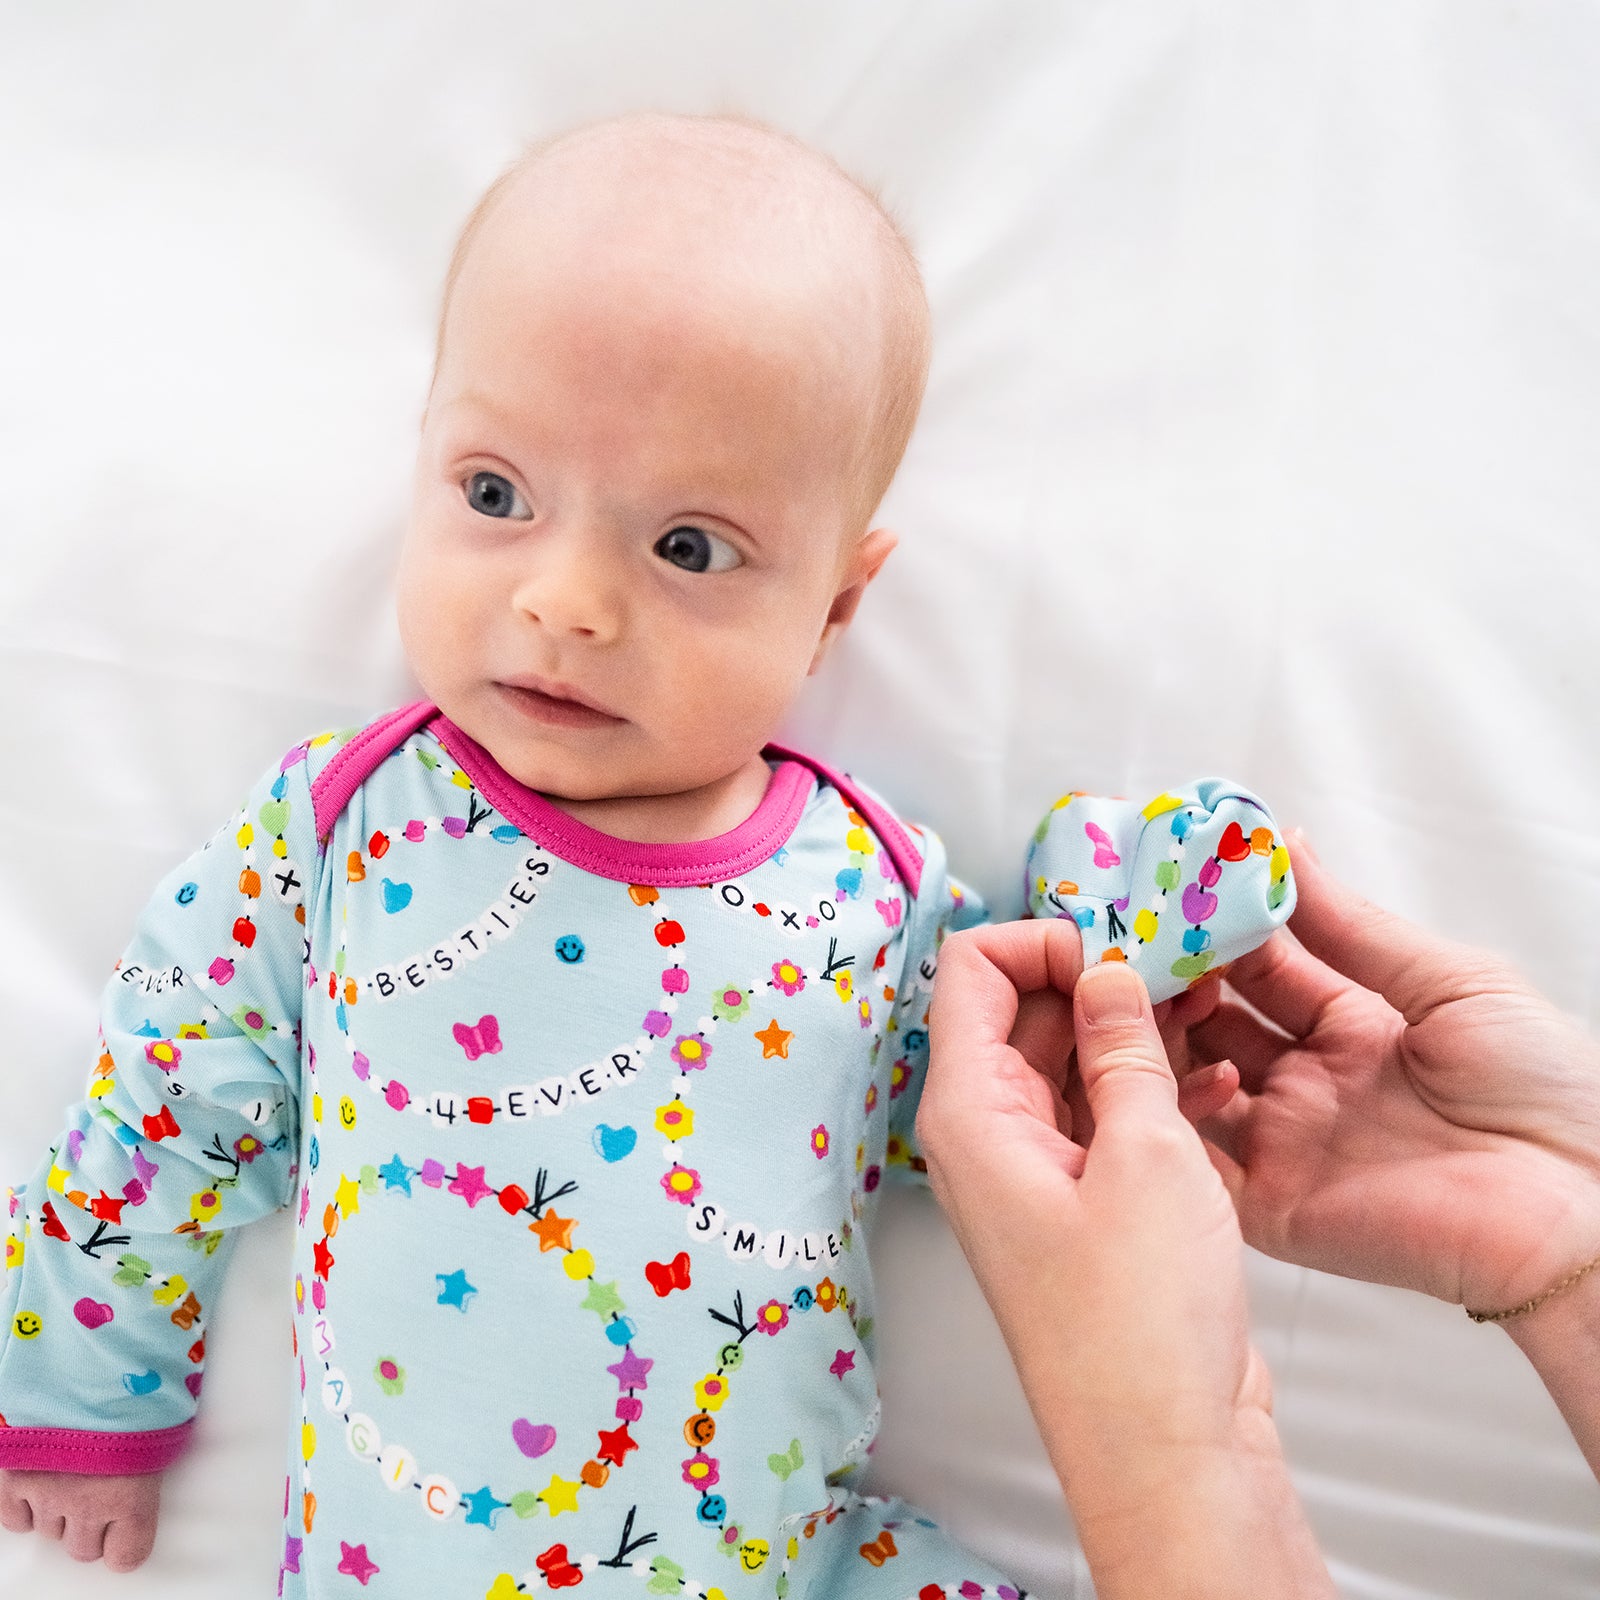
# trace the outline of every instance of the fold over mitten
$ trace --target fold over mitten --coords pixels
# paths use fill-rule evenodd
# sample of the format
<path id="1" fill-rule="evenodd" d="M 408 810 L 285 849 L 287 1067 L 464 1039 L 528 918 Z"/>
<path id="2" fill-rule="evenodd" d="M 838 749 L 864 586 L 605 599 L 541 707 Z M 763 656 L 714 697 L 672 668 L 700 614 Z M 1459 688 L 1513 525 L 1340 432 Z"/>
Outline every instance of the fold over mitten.
<path id="1" fill-rule="evenodd" d="M 1119 958 L 1135 965 L 1155 1002 L 1168 998 L 1263 943 L 1294 909 L 1295 891 L 1288 852 L 1272 813 L 1254 794 L 1222 779 L 1204 779 L 1158 796 L 1146 805 L 1074 792 L 1059 800 L 1038 826 L 1027 858 L 1028 904 L 1035 917 L 1071 917 L 1081 930 L 1085 964 Z"/>

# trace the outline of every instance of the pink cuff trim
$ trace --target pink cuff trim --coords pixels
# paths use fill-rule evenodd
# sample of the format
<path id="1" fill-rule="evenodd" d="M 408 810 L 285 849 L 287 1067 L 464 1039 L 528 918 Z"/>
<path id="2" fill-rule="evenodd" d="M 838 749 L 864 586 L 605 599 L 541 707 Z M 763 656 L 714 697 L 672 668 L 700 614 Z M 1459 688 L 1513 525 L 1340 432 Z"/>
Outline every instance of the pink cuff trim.
<path id="1" fill-rule="evenodd" d="M 617 839 L 576 820 L 541 795 L 513 779 L 469 736 L 442 714 L 430 724 L 431 731 L 491 805 L 519 829 L 557 857 L 584 870 L 620 883 L 670 887 L 692 887 L 732 878 L 765 862 L 790 839 L 816 784 L 811 770 L 801 763 L 785 759 L 774 772 L 757 810 L 736 828 L 706 841 L 652 844 Z"/>
<path id="2" fill-rule="evenodd" d="M 84 1475 L 119 1475 L 151 1473 L 163 1470 L 184 1453 L 193 1425 L 193 1420 L 166 1429 L 132 1433 L 118 1433 L 39 1427 L 0 1427 L 0 1469 L 54 1471 Z"/>
<path id="3" fill-rule="evenodd" d="M 376 765 L 436 714 L 436 708 L 424 700 L 399 708 L 366 727 L 337 752 L 312 784 L 312 797 L 318 840 L 327 840 L 339 816 Z M 368 750 L 375 745 L 379 746 L 369 758 Z"/>

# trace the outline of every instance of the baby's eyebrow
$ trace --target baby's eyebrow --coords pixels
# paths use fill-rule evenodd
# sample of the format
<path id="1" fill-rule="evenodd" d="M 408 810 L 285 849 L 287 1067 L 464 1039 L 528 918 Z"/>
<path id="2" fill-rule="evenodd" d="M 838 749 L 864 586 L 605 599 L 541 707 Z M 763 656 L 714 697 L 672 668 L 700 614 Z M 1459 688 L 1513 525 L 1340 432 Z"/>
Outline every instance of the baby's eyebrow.
<path id="1" fill-rule="evenodd" d="M 440 414 L 465 409 L 479 411 L 502 425 L 509 425 L 510 417 L 492 397 L 482 391 L 468 389 L 432 407 Z"/>

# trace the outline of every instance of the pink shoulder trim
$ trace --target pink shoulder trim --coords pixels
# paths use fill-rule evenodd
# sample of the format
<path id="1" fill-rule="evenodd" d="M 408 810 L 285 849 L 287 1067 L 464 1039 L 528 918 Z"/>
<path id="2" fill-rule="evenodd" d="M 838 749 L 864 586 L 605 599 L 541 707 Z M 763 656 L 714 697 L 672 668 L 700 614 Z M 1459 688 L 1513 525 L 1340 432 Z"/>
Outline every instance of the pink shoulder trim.
<path id="1" fill-rule="evenodd" d="M 768 745 L 765 753 L 802 764 L 837 790 L 851 808 L 858 812 L 881 840 L 913 899 L 919 894 L 923 862 L 923 855 L 908 832 L 886 806 L 869 795 L 848 775 L 805 754 L 776 745 Z"/>
<path id="2" fill-rule="evenodd" d="M 166 1429 L 132 1433 L 117 1433 L 42 1427 L 0 1427 L 0 1468 L 11 1470 L 37 1470 L 101 1476 L 151 1473 L 163 1470 L 184 1453 L 193 1425 L 192 1420 Z"/>
<path id="3" fill-rule="evenodd" d="M 326 840 L 344 809 L 363 782 L 403 741 L 438 714 L 432 704 L 421 700 L 395 710 L 363 729 L 338 751 L 310 786 L 318 840 Z"/>

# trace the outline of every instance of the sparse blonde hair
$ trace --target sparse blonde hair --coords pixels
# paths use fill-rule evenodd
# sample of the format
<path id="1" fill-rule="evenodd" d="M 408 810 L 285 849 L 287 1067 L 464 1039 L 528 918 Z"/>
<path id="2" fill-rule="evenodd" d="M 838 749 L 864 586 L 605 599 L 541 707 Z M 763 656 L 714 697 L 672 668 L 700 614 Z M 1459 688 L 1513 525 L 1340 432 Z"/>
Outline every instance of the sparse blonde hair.
<path id="1" fill-rule="evenodd" d="M 436 339 L 435 370 L 442 358 L 447 312 L 461 272 L 484 222 L 518 183 L 561 149 L 574 143 L 635 132 L 697 146 L 702 153 L 718 151 L 756 159 L 782 154 L 787 172 L 804 171 L 821 192 L 831 190 L 856 211 L 875 238 L 884 294 L 883 352 L 867 423 L 852 462 L 855 491 L 852 518 L 855 533 L 864 532 L 890 486 L 911 438 L 925 391 L 931 354 L 930 314 L 924 282 L 909 238 L 877 193 L 830 157 L 793 135 L 742 113 L 690 114 L 641 112 L 580 125 L 532 144 L 491 183 L 467 217 L 455 244 L 445 277 Z"/>

